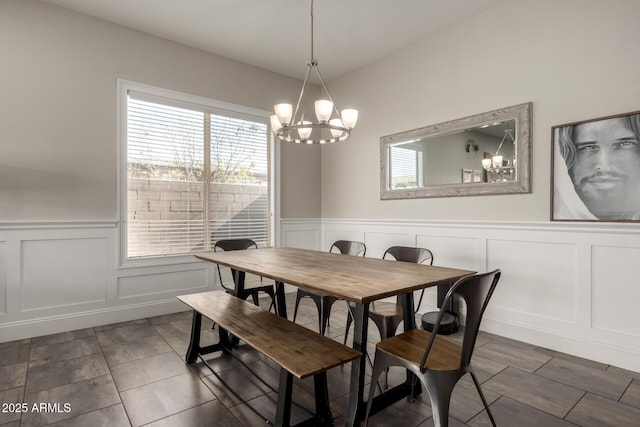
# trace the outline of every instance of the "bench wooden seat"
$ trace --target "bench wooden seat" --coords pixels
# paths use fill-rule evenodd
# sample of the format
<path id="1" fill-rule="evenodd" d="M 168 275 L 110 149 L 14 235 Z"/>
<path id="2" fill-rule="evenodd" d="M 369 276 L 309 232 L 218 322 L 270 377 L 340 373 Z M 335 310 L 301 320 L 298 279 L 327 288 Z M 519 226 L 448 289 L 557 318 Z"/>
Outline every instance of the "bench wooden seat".
<path id="1" fill-rule="evenodd" d="M 276 425 L 289 426 L 291 398 L 292 376 L 302 379 L 314 375 L 316 402 L 316 417 L 323 422 L 330 422 L 331 414 L 329 407 L 326 374 L 327 370 L 361 357 L 362 353 L 252 304 L 221 291 L 211 291 L 177 297 L 194 310 L 191 342 L 186 359 L 188 363 L 193 363 L 199 355 L 213 351 L 224 351 L 228 342 L 226 332 L 232 334 L 256 350 L 264 354 L 281 367 L 280 384 L 276 417 Z M 199 339 L 201 316 L 207 317 L 220 327 L 221 344 L 217 346 L 200 347 Z"/>

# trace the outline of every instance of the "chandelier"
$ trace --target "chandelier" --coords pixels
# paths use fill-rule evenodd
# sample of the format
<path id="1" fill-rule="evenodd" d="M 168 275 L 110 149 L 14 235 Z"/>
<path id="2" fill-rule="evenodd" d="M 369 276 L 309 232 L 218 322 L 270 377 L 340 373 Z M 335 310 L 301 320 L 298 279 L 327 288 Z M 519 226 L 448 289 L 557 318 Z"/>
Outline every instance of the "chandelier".
<path id="1" fill-rule="evenodd" d="M 506 129 L 502 139 L 495 154 L 489 159 L 482 159 L 482 165 L 487 174 L 487 182 L 513 181 L 515 178 L 515 155 L 510 165 L 508 160 L 503 160 L 503 156 L 499 154 L 501 148 L 506 140 L 510 140 L 511 143 L 515 144 L 515 140 L 512 129 Z"/>
<path id="2" fill-rule="evenodd" d="M 275 114 L 270 117 L 272 128 L 280 140 L 287 142 L 313 144 L 321 144 L 338 142 L 346 140 L 350 135 L 358 119 L 358 111 L 354 109 L 344 109 L 339 112 L 323 80 L 318 68 L 318 61 L 314 59 L 313 42 L 313 0 L 311 0 L 311 56 L 307 63 L 307 69 L 302 88 L 295 109 L 288 103 L 281 103 L 274 106 Z M 300 108 L 312 70 L 316 72 L 327 99 L 321 99 L 314 101 L 316 121 L 312 121 L 309 117 L 305 118 L 303 109 Z"/>

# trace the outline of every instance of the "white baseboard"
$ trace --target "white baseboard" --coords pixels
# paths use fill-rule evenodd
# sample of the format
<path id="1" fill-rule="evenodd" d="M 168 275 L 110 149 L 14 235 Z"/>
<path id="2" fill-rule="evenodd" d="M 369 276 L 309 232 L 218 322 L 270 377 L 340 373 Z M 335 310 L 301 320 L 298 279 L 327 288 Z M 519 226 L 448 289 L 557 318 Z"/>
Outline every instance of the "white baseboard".
<path id="1" fill-rule="evenodd" d="M 54 316 L 0 324 L 0 335 L 3 341 L 10 341 L 82 329 L 150 317 L 163 315 L 188 310 L 186 306 L 175 298 L 167 300 L 151 302 L 112 308 L 102 309 L 64 315 Z"/>

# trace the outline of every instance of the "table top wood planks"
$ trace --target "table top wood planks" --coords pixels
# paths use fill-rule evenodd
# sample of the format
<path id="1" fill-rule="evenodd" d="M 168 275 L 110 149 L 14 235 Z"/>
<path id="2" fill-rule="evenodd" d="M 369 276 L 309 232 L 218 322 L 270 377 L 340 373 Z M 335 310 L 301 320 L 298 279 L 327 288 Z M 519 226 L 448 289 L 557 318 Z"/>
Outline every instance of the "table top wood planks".
<path id="1" fill-rule="evenodd" d="M 288 248 L 263 248 L 258 250 L 201 253 L 195 254 L 197 258 L 300 287 L 321 293 L 331 295 L 360 304 L 366 304 L 376 300 L 446 283 L 451 283 L 460 278 L 474 273 L 473 271 L 371 258 L 358 257 L 311 250 Z"/>

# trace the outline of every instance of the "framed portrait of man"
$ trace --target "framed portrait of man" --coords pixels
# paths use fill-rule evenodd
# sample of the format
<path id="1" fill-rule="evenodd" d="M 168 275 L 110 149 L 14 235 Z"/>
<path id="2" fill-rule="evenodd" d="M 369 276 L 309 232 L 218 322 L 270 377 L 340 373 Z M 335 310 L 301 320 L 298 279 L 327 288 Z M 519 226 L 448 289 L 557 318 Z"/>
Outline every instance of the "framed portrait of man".
<path id="1" fill-rule="evenodd" d="M 552 160 L 551 219 L 558 221 L 640 221 L 640 111 L 628 113 L 554 126 L 552 128 Z"/>

